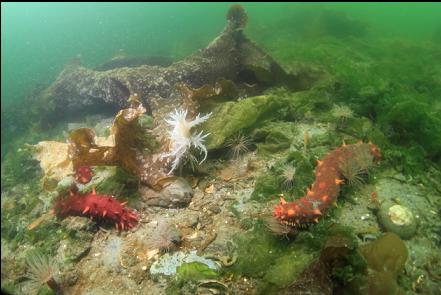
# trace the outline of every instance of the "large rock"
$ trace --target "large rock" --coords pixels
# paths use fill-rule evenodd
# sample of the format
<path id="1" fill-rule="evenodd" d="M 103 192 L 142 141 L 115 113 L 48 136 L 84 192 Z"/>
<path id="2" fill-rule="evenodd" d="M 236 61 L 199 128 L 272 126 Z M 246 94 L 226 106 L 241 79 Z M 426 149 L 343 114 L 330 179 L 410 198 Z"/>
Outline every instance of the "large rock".
<path id="1" fill-rule="evenodd" d="M 143 99 L 142 103 L 153 112 L 164 105 L 162 99 L 173 100 L 177 85 L 182 84 L 195 88 L 201 87 L 207 84 L 211 85 L 221 78 L 231 80 L 247 88 L 254 89 L 256 84 L 263 89 L 272 85 L 279 85 L 293 82 L 291 77 L 284 71 L 280 65 L 254 43 L 247 39 L 242 30 L 247 22 L 236 22 L 237 18 L 246 19 L 246 14 L 243 9 L 236 14 L 228 16 L 228 22 L 222 33 L 205 48 L 182 60 L 174 63 L 167 67 L 144 65 L 132 67 L 118 67 L 103 71 L 99 71 L 87 68 L 77 62 L 73 62 L 66 66 L 52 85 L 43 92 L 43 100 L 52 107 L 52 117 L 61 118 L 75 112 L 91 111 L 95 109 L 112 108 L 116 109 L 126 107 L 129 96 L 136 93 Z"/>
<path id="2" fill-rule="evenodd" d="M 201 129 L 210 133 L 206 145 L 207 149 L 216 149 L 222 147 L 226 139 L 241 130 L 251 130 L 260 125 L 267 120 L 273 120 L 278 117 L 282 119 L 281 116 L 286 117 L 286 113 L 290 113 L 298 107 L 306 97 L 307 92 L 297 92 L 288 96 L 284 95 L 270 94 L 252 97 L 235 102 L 228 102 L 221 104 L 213 110 L 213 114 L 208 121 L 201 126 Z"/>
<path id="3" fill-rule="evenodd" d="M 193 196 L 193 190 L 189 184 L 185 179 L 181 178 L 176 178 L 175 180 L 162 189 L 163 191 L 157 192 L 147 187 L 141 187 L 140 191 L 143 200 L 146 205 L 150 206 L 156 206 L 170 208 L 178 208 L 187 206 L 190 202 Z"/>

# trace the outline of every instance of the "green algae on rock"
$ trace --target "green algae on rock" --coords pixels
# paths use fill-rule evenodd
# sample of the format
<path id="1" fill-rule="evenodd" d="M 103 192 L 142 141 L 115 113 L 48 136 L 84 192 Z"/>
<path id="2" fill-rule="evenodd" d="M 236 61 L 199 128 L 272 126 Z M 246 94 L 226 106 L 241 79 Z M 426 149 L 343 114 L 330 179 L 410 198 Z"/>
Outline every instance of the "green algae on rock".
<path id="1" fill-rule="evenodd" d="M 314 257 L 313 253 L 308 253 L 303 249 L 299 248 L 299 251 L 294 250 L 290 253 L 282 256 L 274 260 L 274 264 L 268 268 L 263 278 L 263 280 L 272 285 L 278 288 L 285 287 L 293 282 L 293 278 L 299 277 L 297 276 L 313 261 Z"/>
<path id="2" fill-rule="evenodd" d="M 281 102 L 278 102 L 276 98 L 271 96 L 264 95 L 260 96 L 252 97 L 236 102 L 227 102 L 222 104 L 214 109 L 210 120 L 203 124 L 202 128 L 212 134 L 207 140 L 207 149 L 216 149 L 222 147 L 226 140 L 239 131 L 248 129 L 261 122 L 264 117 L 268 116 L 282 106 Z"/>
<path id="3" fill-rule="evenodd" d="M 179 278 L 186 281 L 197 281 L 207 279 L 216 279 L 219 275 L 217 272 L 205 264 L 198 262 L 191 262 L 189 263 L 184 263 L 177 268 L 176 273 Z"/>
<path id="4" fill-rule="evenodd" d="M 187 253 L 182 252 L 178 252 L 171 254 L 167 253 L 163 255 L 160 259 L 153 263 L 150 269 L 151 275 L 164 275 L 168 276 L 176 274 L 179 267 L 186 263 L 200 263 L 206 265 L 210 269 L 215 271 L 219 269 L 219 267 L 214 261 L 197 255 L 195 251 L 191 251 Z"/>
<path id="5" fill-rule="evenodd" d="M 91 192 L 94 187 L 102 194 L 119 196 L 123 194 L 130 195 L 136 192 L 138 185 L 138 180 L 132 175 L 128 173 L 123 169 L 117 166 L 100 166 L 93 168 L 95 174 L 90 182 L 85 185 L 79 186 L 79 193 L 86 193 Z"/>
<path id="6" fill-rule="evenodd" d="M 295 135 L 297 134 L 297 130 L 295 124 L 291 122 L 269 122 L 260 128 L 254 130 L 252 134 L 255 141 L 258 142 L 257 147 L 258 152 L 271 154 L 277 152 L 288 149 L 289 148 Z"/>
<path id="7" fill-rule="evenodd" d="M 295 245 L 286 240 L 282 240 L 278 237 L 273 236 L 260 224 L 256 224 L 253 230 L 246 233 L 235 236 L 234 240 L 237 245 L 237 261 L 231 266 L 225 269 L 228 272 L 241 276 L 256 278 L 261 280 L 257 288 L 263 294 L 267 294 L 287 285 L 291 282 L 310 264 L 314 257 L 314 252 L 303 245 Z"/>

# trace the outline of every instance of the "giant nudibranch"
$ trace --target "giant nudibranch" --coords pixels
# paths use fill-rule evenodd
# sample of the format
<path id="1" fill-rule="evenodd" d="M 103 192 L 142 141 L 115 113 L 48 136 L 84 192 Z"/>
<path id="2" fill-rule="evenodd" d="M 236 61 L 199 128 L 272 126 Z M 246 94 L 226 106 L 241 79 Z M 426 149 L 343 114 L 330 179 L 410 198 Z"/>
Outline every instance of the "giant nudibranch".
<path id="1" fill-rule="evenodd" d="M 368 165 L 374 161 L 380 160 L 381 156 L 378 147 L 371 143 L 361 143 L 344 145 L 334 150 L 321 160 L 319 160 L 315 172 L 316 178 L 311 188 L 307 190 L 306 196 L 291 202 L 287 202 L 282 198 L 280 204 L 276 205 L 272 213 L 280 223 L 292 226 L 301 226 L 308 223 L 314 222 L 318 222 L 318 220 L 336 200 L 340 191 L 340 187 L 344 182 L 341 167 L 346 164 L 351 164 L 355 161 L 362 161 L 361 165 Z"/>
<path id="2" fill-rule="evenodd" d="M 189 150 L 192 146 L 204 153 L 204 157 L 200 162 L 200 164 L 207 158 L 207 150 L 204 144 L 204 140 L 210 134 L 203 134 L 202 130 L 198 133 L 192 133 L 191 129 L 195 126 L 200 124 L 207 120 L 211 115 L 211 113 L 201 116 L 199 114 L 192 120 L 187 119 L 188 110 L 175 110 L 175 112 L 170 114 L 168 119 L 165 121 L 173 128 L 169 131 L 171 146 L 171 151 L 163 155 L 163 157 L 174 157 L 171 169 L 168 174 L 170 175 L 178 166 L 182 158 Z"/>

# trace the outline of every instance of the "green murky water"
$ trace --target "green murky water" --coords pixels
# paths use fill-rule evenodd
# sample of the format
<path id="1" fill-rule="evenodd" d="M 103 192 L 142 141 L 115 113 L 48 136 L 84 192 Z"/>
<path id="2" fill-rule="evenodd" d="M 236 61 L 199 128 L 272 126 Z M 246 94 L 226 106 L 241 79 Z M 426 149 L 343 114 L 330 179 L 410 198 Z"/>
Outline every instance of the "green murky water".
<path id="1" fill-rule="evenodd" d="M 239 11 L 229 22 L 237 21 L 236 33 L 223 33 L 239 44 L 247 43 L 255 52 L 226 43 L 217 53 L 205 50 L 225 30 L 227 10 L 235 3 L 1 3 L 1 94 L 2 290 L 16 294 L 100 294 L 114 289 L 123 294 L 230 294 L 295 294 L 307 290 L 327 294 L 436 294 L 440 292 L 441 203 L 441 4 L 435 3 L 242 3 L 249 19 L 242 24 Z M 355 144 L 358 140 L 374 142 L 381 150 L 382 162 L 374 168 L 337 167 L 347 183 L 339 194 L 338 207 L 329 211 L 317 224 L 304 226 L 298 233 L 284 232 L 286 237 L 273 237 L 266 221 L 282 192 L 288 202 L 300 198 L 315 179 L 315 163 L 344 142 Z M 202 165 L 203 149 L 194 144 L 173 174 L 184 181 L 166 189 L 152 184 L 152 173 L 143 170 L 131 150 L 138 147 L 142 153 L 168 152 L 162 138 L 168 136 L 166 116 L 173 108 L 162 101 L 156 106 L 152 101 L 158 97 L 175 100 L 174 91 L 181 82 L 197 102 L 194 113 L 213 114 L 196 129 L 210 135 L 201 141 L 208 148 L 208 158 Z M 84 195 L 96 187 L 99 194 L 116 196 L 138 212 L 143 223 L 126 236 L 98 220 L 90 221 L 84 217 L 53 218 L 50 212 L 57 200 L 71 190 L 74 181 Z M 71 136 L 73 129 L 88 127 L 103 139 L 113 132 L 108 128 L 119 110 L 136 104 L 134 88 L 147 110 L 136 114 L 136 124 L 128 127 L 115 119 L 115 128 L 128 136 L 120 136 L 119 149 L 113 161 L 68 154 L 66 140 L 82 145 L 86 130 Z M 75 166 L 93 166 L 92 183 L 82 185 L 72 166 L 64 167 L 63 154 Z M 158 277 L 151 269 L 167 269 L 171 255 L 175 260 L 188 259 L 173 273 Z M 182 60 L 184 70 L 147 76 L 150 69 L 173 69 Z M 187 57 L 203 53 L 208 63 L 198 59 L 189 67 Z M 411 223 L 408 228 L 384 219 L 399 213 L 399 223 Z M 165 219 L 161 238 L 154 235 L 156 223 Z M 171 204 L 158 206 L 149 189 Z M 41 277 L 44 271 L 52 273 L 57 287 Z M 123 74 L 139 66 L 148 68 L 147 73 Z M 51 144 L 36 148 L 38 141 L 58 141 L 57 149 Z M 65 81 L 61 72 L 80 69 Z M 94 83 L 99 75 L 111 77 L 104 83 Z M 106 144 L 95 142 L 93 148 L 108 149 Z M 380 262 L 388 259 L 396 264 L 387 267 Z M 40 273 L 40 278 L 30 278 L 29 272 Z M 91 279 L 86 274 L 101 268 Z M 104 95 L 109 84 L 113 95 Z M 87 103 L 100 98 L 101 104 Z M 176 78 L 190 73 L 191 78 Z M 110 278 L 116 285 L 105 283 Z"/>

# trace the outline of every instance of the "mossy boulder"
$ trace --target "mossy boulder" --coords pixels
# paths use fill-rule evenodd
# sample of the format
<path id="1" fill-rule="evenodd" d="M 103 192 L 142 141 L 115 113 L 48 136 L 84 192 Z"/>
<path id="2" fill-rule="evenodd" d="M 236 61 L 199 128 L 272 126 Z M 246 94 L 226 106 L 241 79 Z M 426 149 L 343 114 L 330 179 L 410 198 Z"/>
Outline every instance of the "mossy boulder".
<path id="1" fill-rule="evenodd" d="M 91 244 L 93 237 L 93 233 L 85 231 L 81 231 L 73 232 L 71 230 L 65 240 L 60 241 L 60 246 L 58 249 L 58 254 L 62 257 L 64 261 L 69 262 L 76 262 L 88 254 L 88 253 L 91 248 Z"/>
<path id="2" fill-rule="evenodd" d="M 241 130 L 250 130 L 256 127 L 262 126 L 268 121 L 276 119 L 293 121 L 296 117 L 301 115 L 306 111 L 304 102 L 308 100 L 309 92 L 303 92 L 291 93 L 282 90 L 280 91 L 259 96 L 251 97 L 235 102 L 227 102 L 220 104 L 213 109 L 213 114 L 209 120 L 201 126 L 201 129 L 211 133 L 207 140 L 207 149 L 218 149 L 224 144 L 225 140 Z M 273 137 L 278 137 L 274 133 Z"/>
<path id="3" fill-rule="evenodd" d="M 281 105 L 275 96 L 262 95 L 245 99 L 237 102 L 227 102 L 214 109 L 212 117 L 200 128 L 212 134 L 207 139 L 207 149 L 213 149 L 220 148 L 227 138 L 238 132 L 239 130 L 246 129 L 256 125 L 262 118 L 281 107 Z"/>
<path id="4" fill-rule="evenodd" d="M 280 151 L 289 148 L 297 131 L 295 123 L 291 122 L 269 122 L 263 126 L 253 131 L 252 136 L 255 141 L 258 142 L 257 147 L 259 152 L 268 153 L 272 153 Z"/>
<path id="5" fill-rule="evenodd" d="M 244 235 L 238 235 L 233 239 L 238 246 L 238 257 L 236 262 L 230 269 L 233 273 L 254 277 L 260 277 L 264 276 L 267 270 L 282 253 L 279 242 L 276 238 L 272 236 L 261 228 L 255 230 Z"/>
<path id="6" fill-rule="evenodd" d="M 56 187 L 56 192 L 60 195 L 67 194 L 72 188 L 76 186 L 80 194 L 90 193 L 94 188 L 98 194 L 115 196 L 119 200 L 129 201 L 129 206 L 139 206 L 138 193 L 139 182 L 136 177 L 130 174 L 120 167 L 116 166 L 98 166 L 93 168 L 92 166 L 93 176 L 90 182 L 86 184 L 81 184 L 76 181 L 74 176 L 69 176 L 65 177 L 59 181 Z"/>

